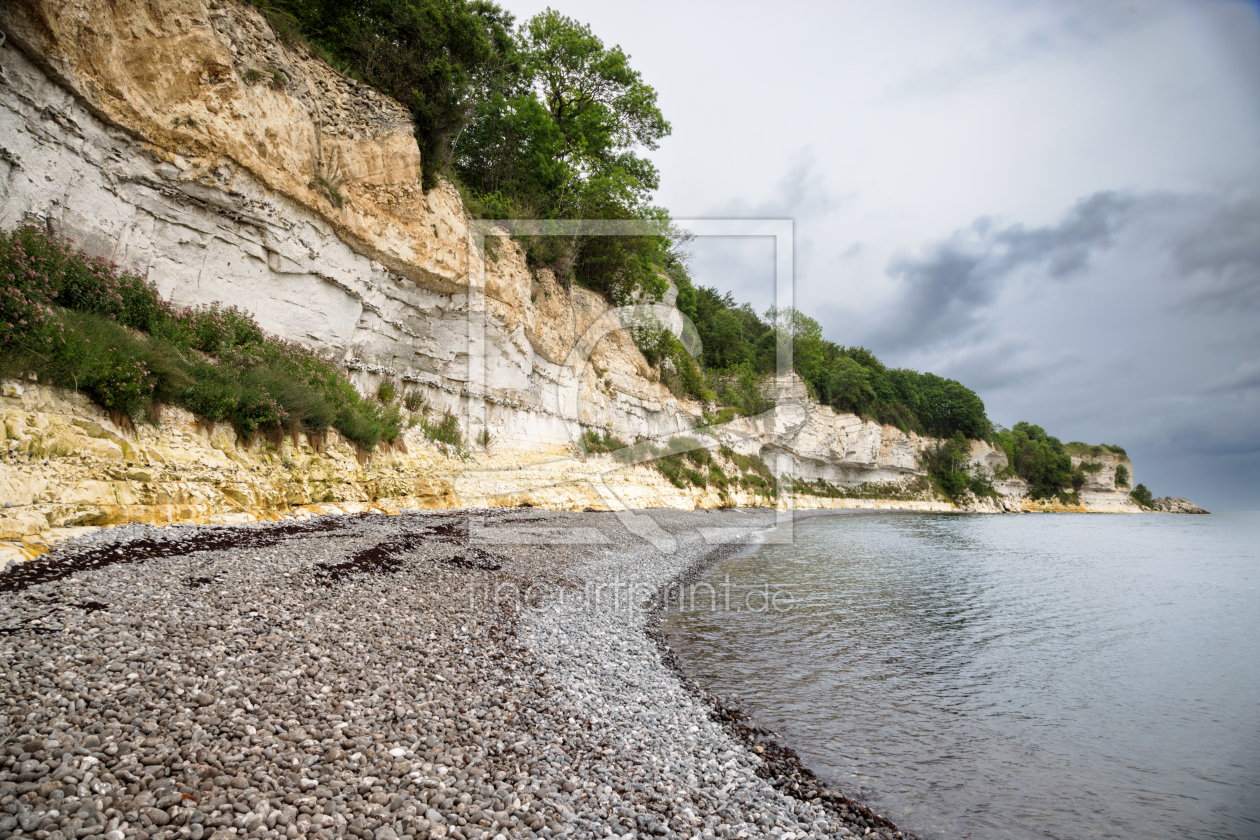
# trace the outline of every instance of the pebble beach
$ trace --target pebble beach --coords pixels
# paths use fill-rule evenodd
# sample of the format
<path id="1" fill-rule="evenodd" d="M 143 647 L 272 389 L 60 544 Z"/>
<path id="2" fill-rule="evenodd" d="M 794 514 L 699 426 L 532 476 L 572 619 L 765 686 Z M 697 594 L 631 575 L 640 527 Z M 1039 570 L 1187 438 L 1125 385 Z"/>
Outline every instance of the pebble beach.
<path id="1" fill-rule="evenodd" d="M 0 575 L 0 839 L 319 838 L 500 840 L 514 838 L 903 837 L 887 820 L 818 781 L 785 744 L 680 673 L 657 622 L 670 589 L 774 523 L 772 510 L 652 511 L 629 530 L 617 514 L 517 509 L 341 516 L 231 527 L 121 527 L 98 531 Z"/>

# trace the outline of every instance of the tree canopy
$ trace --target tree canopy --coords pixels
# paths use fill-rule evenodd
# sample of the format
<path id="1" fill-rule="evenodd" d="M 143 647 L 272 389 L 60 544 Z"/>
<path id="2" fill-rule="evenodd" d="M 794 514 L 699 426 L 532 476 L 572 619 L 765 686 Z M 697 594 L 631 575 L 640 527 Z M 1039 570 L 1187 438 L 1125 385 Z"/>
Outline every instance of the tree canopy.
<path id="1" fill-rule="evenodd" d="M 848 411 L 902 428 L 945 438 L 959 432 L 970 439 L 988 436 L 990 427 L 981 398 L 957 381 L 906 369 L 889 370 L 867 347 L 845 347 L 824 338 L 818 321 L 792 308 L 768 310 L 762 318 L 747 304 L 737 304 L 732 295 L 706 287 L 694 287 L 685 274 L 671 277 L 678 286 L 677 306 L 695 325 L 703 346 L 701 361 L 710 371 L 740 374 L 750 369 L 767 375 L 776 368 L 779 346 L 791 351 L 792 365 L 819 401 L 841 411 Z"/>
<path id="2" fill-rule="evenodd" d="M 472 205 L 485 217 L 557 220 L 614 220 L 668 223 L 668 214 L 648 202 L 660 179 L 655 166 L 637 150 L 652 150 L 671 129 L 656 104 L 656 93 L 629 64 L 629 58 L 618 46 L 607 47 L 587 26 L 549 9 L 520 26 L 514 46 L 520 62 L 517 75 L 481 99 L 471 124 L 455 146 L 455 167 Z M 603 293 L 620 305 L 644 294 L 659 300 L 667 285 L 660 277 L 668 261 L 669 237 L 643 236 L 537 236 L 523 239 L 531 265 L 551 269 L 563 283 L 573 280 Z"/>

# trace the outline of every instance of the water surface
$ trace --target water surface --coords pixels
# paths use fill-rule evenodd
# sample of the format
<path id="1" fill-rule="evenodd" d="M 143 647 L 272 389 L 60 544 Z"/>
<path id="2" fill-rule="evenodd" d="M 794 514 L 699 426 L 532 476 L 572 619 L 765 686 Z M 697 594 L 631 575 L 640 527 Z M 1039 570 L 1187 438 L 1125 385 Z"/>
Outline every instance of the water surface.
<path id="1" fill-rule="evenodd" d="M 975 515 L 878 513 L 798 519 L 792 545 L 768 545 L 710 568 L 703 579 L 717 595 L 671 611 L 666 622 L 686 668 L 711 690 L 741 697 L 758 721 L 777 730 L 822 777 L 868 797 L 868 804 L 925 838 L 1260 837 L 1260 514 L 1168 515 Z M 778 601 L 787 610 L 761 610 L 767 589 Z"/>

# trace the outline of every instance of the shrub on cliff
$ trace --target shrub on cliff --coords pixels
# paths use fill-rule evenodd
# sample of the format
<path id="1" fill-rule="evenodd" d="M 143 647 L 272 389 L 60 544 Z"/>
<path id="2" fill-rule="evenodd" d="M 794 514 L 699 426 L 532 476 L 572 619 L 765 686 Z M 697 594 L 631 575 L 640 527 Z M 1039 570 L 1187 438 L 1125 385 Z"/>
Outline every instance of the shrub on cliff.
<path id="1" fill-rule="evenodd" d="M 154 402 L 182 405 L 207 420 L 232 423 L 245 438 L 265 429 L 323 431 L 331 426 L 369 451 L 381 440 L 394 440 L 402 430 L 401 412 L 360 397 L 339 366 L 298 344 L 267 335 L 246 312 L 217 305 L 181 309 L 160 298 L 153 284 L 102 259 L 91 257 L 45 231 L 27 226 L 0 235 L 0 375 L 39 374 L 45 381 L 83 391 L 104 408 L 140 420 Z"/>
<path id="2" fill-rule="evenodd" d="M 606 430 L 602 435 L 594 429 L 586 429 L 583 433 L 582 442 L 587 452 L 591 454 L 598 454 L 618 452 L 626 448 L 626 444 Z"/>
<path id="3" fill-rule="evenodd" d="M 1131 499 L 1144 509 L 1152 508 L 1154 501 L 1153 495 L 1144 484 L 1138 484 L 1130 493 Z"/>
<path id="4" fill-rule="evenodd" d="M 977 497 L 994 497 L 998 495 L 992 484 L 992 474 L 980 465 L 970 463 L 970 444 L 961 431 L 956 430 L 951 437 L 924 451 L 921 457 L 922 465 L 935 486 L 944 495 L 957 503 L 967 490 Z"/>
<path id="5" fill-rule="evenodd" d="M 1029 483 L 1034 499 L 1053 498 L 1067 495 L 1084 485 L 1084 473 L 1073 469 L 1070 455 L 1066 454 L 1060 439 L 1049 435 L 1040 427 L 1021 421 L 1009 430 L 992 434 L 993 442 L 1006 453 L 1011 471 Z"/>

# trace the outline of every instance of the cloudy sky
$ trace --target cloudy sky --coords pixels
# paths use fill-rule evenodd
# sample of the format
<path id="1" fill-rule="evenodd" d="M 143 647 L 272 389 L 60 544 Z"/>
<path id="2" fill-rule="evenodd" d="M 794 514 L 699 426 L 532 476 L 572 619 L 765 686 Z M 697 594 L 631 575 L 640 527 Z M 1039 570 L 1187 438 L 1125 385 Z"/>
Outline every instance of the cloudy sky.
<path id="1" fill-rule="evenodd" d="M 674 132 L 653 156 L 663 175 L 658 201 L 679 218 L 789 218 L 795 221 L 795 296 L 798 307 L 817 318 L 832 341 L 869 346 L 886 362 L 955 377 L 980 393 L 996 423 L 1036 422 L 1062 439 L 1123 444 L 1135 462 L 1136 476 L 1158 495 L 1183 495 L 1214 509 L 1260 509 L 1260 3 L 1237 0 L 886 0 L 882 2 L 776 3 L 551 0 L 557 10 L 589 24 L 607 43 L 619 43 L 654 88 Z M 692 275 L 763 309 L 773 300 L 770 240 L 705 239 L 693 246 Z M 521 19 L 543 9 L 547 2 L 503 2 Z"/>

